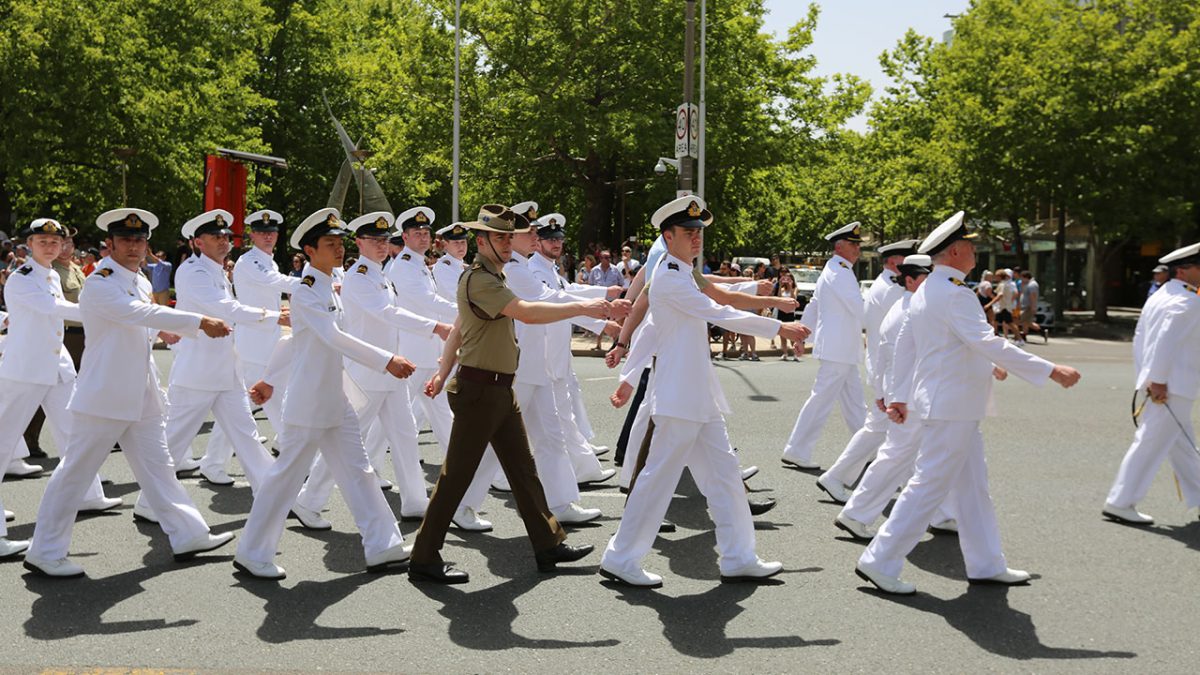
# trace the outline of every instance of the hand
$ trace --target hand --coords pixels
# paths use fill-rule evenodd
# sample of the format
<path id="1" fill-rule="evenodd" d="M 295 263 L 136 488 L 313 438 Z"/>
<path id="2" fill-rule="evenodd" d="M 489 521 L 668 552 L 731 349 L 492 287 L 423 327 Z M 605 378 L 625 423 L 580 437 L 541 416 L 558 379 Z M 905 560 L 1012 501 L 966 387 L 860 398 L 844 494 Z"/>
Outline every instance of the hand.
<path id="1" fill-rule="evenodd" d="M 607 318 L 618 320 L 625 318 L 630 312 L 632 308 L 632 303 L 626 299 L 611 300 L 612 308 Z"/>
<path id="2" fill-rule="evenodd" d="M 1073 386 L 1080 380 L 1081 376 L 1077 370 L 1069 366 L 1055 365 L 1049 377 L 1064 388 L 1069 388 Z M 1165 401 L 1165 385 L 1163 385 L 1163 393 Z"/>
<path id="3" fill-rule="evenodd" d="M 439 322 L 435 327 L 433 333 L 443 340 L 446 340 L 450 334 L 453 327 L 451 324 L 443 323 Z"/>
<path id="4" fill-rule="evenodd" d="M 1001 367 L 997 366 L 993 368 L 993 377 L 998 381 L 1003 381 L 1007 379 L 1008 375 L 1007 370 Z"/>
<path id="5" fill-rule="evenodd" d="M 607 367 L 611 369 L 617 367 L 627 352 L 626 348 L 619 346 L 614 346 L 605 356 L 605 363 Z"/>
<path id="6" fill-rule="evenodd" d="M 402 379 L 409 377 L 415 370 L 415 365 L 411 362 L 403 357 L 398 355 L 393 355 L 386 367 L 386 371 L 397 378 Z"/>
<path id="7" fill-rule="evenodd" d="M 806 341 L 812 334 L 812 330 L 808 327 L 801 324 L 797 324 L 802 328 L 803 337 Z"/>
<path id="8" fill-rule="evenodd" d="M 891 421 L 898 424 L 903 424 L 907 418 L 907 407 L 905 403 L 899 402 L 894 402 L 888 406 L 887 411 L 888 416 Z"/>
<path id="9" fill-rule="evenodd" d="M 887 413 L 887 406 L 886 406 L 883 398 L 875 399 L 875 404 L 881 412 Z"/>
<path id="10" fill-rule="evenodd" d="M 606 292 L 606 299 L 611 300 L 618 298 L 625 290 L 623 286 L 618 285 L 608 286 Z"/>
<path id="11" fill-rule="evenodd" d="M 158 332 L 158 338 L 162 340 L 168 346 L 176 344 L 181 340 L 181 336 L 176 334 L 163 331 Z"/>
<path id="12" fill-rule="evenodd" d="M 611 320 L 606 322 L 603 332 L 606 335 L 615 339 L 619 337 L 621 330 L 621 325 Z"/>
<path id="13" fill-rule="evenodd" d="M 290 308 L 284 308 L 280 310 L 280 315 L 278 319 L 278 325 L 291 327 L 290 316 Z"/>
<path id="14" fill-rule="evenodd" d="M 785 323 L 780 326 L 777 336 L 783 339 L 790 340 L 802 345 L 806 335 L 804 327 L 797 323 Z"/>
<path id="15" fill-rule="evenodd" d="M 610 401 L 615 408 L 621 408 L 627 403 L 634 392 L 634 388 L 627 382 L 621 382 L 614 393 L 610 397 Z"/>
<path id="16" fill-rule="evenodd" d="M 440 372 L 435 374 L 424 384 L 424 392 L 427 397 L 434 398 L 440 393 L 443 387 L 443 382 Z"/>
<path id="17" fill-rule="evenodd" d="M 770 295 L 774 289 L 774 281 L 769 279 L 762 279 L 757 282 L 757 295 L 762 296 L 766 296 Z"/>
<path id="18" fill-rule="evenodd" d="M 599 319 L 606 319 L 611 312 L 611 303 L 606 300 L 594 299 L 579 303 L 582 315 Z"/>
<path id="19" fill-rule="evenodd" d="M 1150 400 L 1156 403 L 1165 403 L 1168 398 L 1168 389 L 1166 383 L 1150 383 L 1149 388 L 1149 392 Z"/>
<path id="20" fill-rule="evenodd" d="M 228 336 L 233 330 L 225 321 L 209 317 L 202 317 L 199 328 L 206 335 L 211 338 L 219 338 Z"/>
<path id="21" fill-rule="evenodd" d="M 794 312 L 798 307 L 798 301 L 794 298 L 783 296 L 781 296 L 773 299 L 772 304 L 777 310 L 784 312 Z"/>
<path id="22" fill-rule="evenodd" d="M 260 380 L 253 385 L 248 391 L 249 399 L 256 405 L 261 405 L 270 399 L 273 394 L 273 387 L 265 382 Z"/>

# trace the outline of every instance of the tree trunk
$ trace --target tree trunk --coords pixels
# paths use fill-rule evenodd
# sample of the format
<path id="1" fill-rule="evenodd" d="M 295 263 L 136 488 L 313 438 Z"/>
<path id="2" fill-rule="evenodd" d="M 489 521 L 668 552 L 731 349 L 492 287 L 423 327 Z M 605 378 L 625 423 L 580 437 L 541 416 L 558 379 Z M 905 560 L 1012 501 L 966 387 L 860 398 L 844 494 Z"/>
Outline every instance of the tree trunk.
<path id="1" fill-rule="evenodd" d="M 1109 318 L 1107 311 L 1107 288 L 1105 271 L 1110 253 L 1108 246 L 1097 240 L 1096 232 L 1097 226 L 1093 225 L 1089 230 L 1089 244 L 1093 250 L 1096 268 L 1092 272 L 1091 290 L 1093 297 L 1094 318 L 1098 321 L 1108 322 Z"/>
<path id="2" fill-rule="evenodd" d="M 15 232 L 9 232 L 9 226 L 14 224 L 13 217 L 12 200 L 7 185 L 7 172 L 0 172 L 0 231 L 3 231 L 10 235 L 15 235 Z"/>
<path id="3" fill-rule="evenodd" d="M 1028 264 L 1023 237 L 1019 224 L 1019 216 L 1013 211 L 1008 217 L 1013 233 L 1013 244 L 1018 266 L 1024 269 L 1029 269 Z"/>
<path id="4" fill-rule="evenodd" d="M 578 239 L 581 253 L 586 254 L 588 245 L 593 242 L 599 243 L 603 249 L 612 246 L 612 225 L 615 200 L 615 191 L 613 183 L 615 162 L 603 160 L 592 152 L 587 159 L 588 170 L 582 185 L 586 202 L 581 219 Z"/>
<path id="5" fill-rule="evenodd" d="M 1066 218 L 1067 212 L 1064 204 L 1059 204 L 1058 211 L 1058 227 L 1056 235 L 1056 247 L 1055 251 L 1056 273 L 1055 314 L 1057 320 L 1062 320 L 1068 300 L 1067 285 L 1066 260 Z"/>

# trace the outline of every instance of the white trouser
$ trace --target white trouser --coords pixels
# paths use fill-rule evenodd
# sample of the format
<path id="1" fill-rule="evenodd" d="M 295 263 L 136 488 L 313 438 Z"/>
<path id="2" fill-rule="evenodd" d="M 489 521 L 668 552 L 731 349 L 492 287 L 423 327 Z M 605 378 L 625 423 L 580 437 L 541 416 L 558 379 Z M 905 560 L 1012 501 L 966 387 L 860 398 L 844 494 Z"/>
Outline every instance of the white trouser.
<path id="1" fill-rule="evenodd" d="M 702 423 L 659 415 L 654 415 L 655 428 L 646 465 L 637 478 L 616 533 L 610 538 L 601 562 L 609 568 L 632 571 L 640 568 L 642 560 L 651 548 L 685 465 L 689 467 L 700 491 L 705 495 L 715 527 L 720 569 L 724 574 L 756 561 L 754 529 L 736 456 L 731 449 L 724 420 Z"/>
<path id="2" fill-rule="evenodd" d="M 450 408 L 445 390 L 441 391 L 437 396 L 431 399 L 424 394 L 424 385 L 438 370 L 434 368 L 417 368 L 413 374 L 405 380 L 409 390 L 409 395 L 416 405 L 420 407 L 425 419 L 429 422 L 438 443 L 440 455 L 443 459 L 449 445 L 450 434 L 453 424 L 453 414 Z"/>
<path id="3" fill-rule="evenodd" d="M 390 446 L 379 416 L 377 416 L 362 430 L 363 442 L 372 466 L 380 478 L 384 477 L 383 469 L 387 462 L 387 453 Z M 412 405 L 408 398 L 407 387 L 401 389 L 405 403 L 408 407 L 408 418 L 412 417 Z M 414 421 L 413 425 L 414 448 L 416 441 L 416 427 Z"/>
<path id="4" fill-rule="evenodd" d="M 1193 400 L 1170 393 L 1166 404 L 1148 403 L 1145 407 L 1133 441 L 1122 462 L 1107 500 L 1111 505 L 1123 508 L 1132 508 L 1147 495 L 1157 471 L 1165 459 L 1169 459 L 1188 509 L 1200 506 L 1200 458 L 1191 442 L 1195 440 L 1192 421 Z"/>
<path id="5" fill-rule="evenodd" d="M 200 461 L 202 471 L 212 471 L 217 469 L 228 470 L 230 461 L 235 450 L 229 441 L 228 435 L 220 420 L 217 420 L 208 441 L 205 452 Z M 277 434 L 281 424 L 283 393 L 286 388 L 286 378 L 277 385 L 277 393 L 261 406 L 271 426 L 272 431 Z M 267 365 L 243 361 L 244 386 L 248 390 L 261 379 Z M 257 422 L 255 422 L 255 437 L 258 433 Z M 248 479 L 250 469 L 246 469 Z M 245 463 L 243 458 L 243 469 Z"/>
<path id="6" fill-rule="evenodd" d="M 367 402 L 359 412 L 360 431 L 375 427 L 377 422 L 391 448 L 391 455 L 401 499 L 401 516 L 422 516 L 428 504 L 428 496 L 417 448 L 417 434 L 411 413 L 411 402 L 406 388 L 390 391 L 365 391 Z M 300 506 L 319 512 L 325 507 L 336 479 L 324 450 L 313 465 L 308 478 L 296 499 Z M 381 461 L 384 457 L 376 457 L 371 465 Z M 381 442 L 377 447 L 387 449 Z"/>
<path id="7" fill-rule="evenodd" d="M 958 538 L 968 578 L 984 578 L 1003 573 L 1007 568 L 1001 545 L 995 513 L 989 492 L 983 440 L 978 420 L 958 421 L 927 420 L 923 424 L 921 445 L 916 461 L 916 469 L 893 508 L 890 515 L 859 560 L 889 576 L 898 577 L 906 557 L 921 539 L 939 506 L 950 496 L 954 497 L 952 505 L 958 518 Z"/>
<path id="8" fill-rule="evenodd" d="M 551 511 L 559 510 L 581 499 L 571 461 L 566 451 L 560 423 L 551 386 L 515 382 L 512 388 L 522 415 L 538 476 L 544 490 L 547 504 Z M 490 484 L 504 473 L 498 459 L 490 445 L 483 455 L 479 467 L 460 504 L 475 509 L 481 505 Z"/>
<path id="9" fill-rule="evenodd" d="M 572 368 L 567 379 L 569 384 L 568 393 L 572 403 L 572 411 L 574 415 L 577 428 L 585 440 L 589 442 L 594 439 L 595 435 L 583 401 L 583 397 L 580 382 L 575 372 Z"/>
<path id="10" fill-rule="evenodd" d="M 850 498 L 841 511 L 842 515 L 869 525 L 874 523 L 882 513 L 898 489 L 905 485 L 914 472 L 915 462 L 921 443 L 921 421 L 913 418 L 902 424 L 889 423 L 885 441 Z M 948 497 L 939 508 L 931 522 L 938 523 L 955 518 L 949 503 L 954 500 Z"/>
<path id="11" fill-rule="evenodd" d="M 4 465 L 0 465 L 0 473 L 7 464 L 19 459 L 23 460 L 30 456 L 27 443 L 25 441 L 23 435 L 17 438 L 15 447 L 9 459 Z"/>
<path id="12" fill-rule="evenodd" d="M 43 408 L 55 445 L 61 456 L 65 456 L 72 424 L 73 416 L 66 408 L 74 389 L 74 381 L 60 382 L 55 385 L 40 385 L 4 379 L 0 381 L 0 480 L 3 480 L 3 469 L 14 459 L 18 457 L 19 447 L 23 446 L 23 433 L 39 407 Z M 83 500 L 103 499 L 104 493 L 97 475 L 87 487 Z M 7 525 L 0 521 L 0 538 L 7 536 Z"/>
<path id="13" fill-rule="evenodd" d="M 257 426 L 253 418 L 247 393 L 242 390 L 208 391 L 172 384 L 168 390 L 166 437 L 172 459 L 178 464 L 183 458 L 191 456 L 191 446 L 208 414 L 212 413 L 217 425 L 225 429 L 227 441 L 237 454 L 253 491 L 257 491 L 274 460 L 258 439 Z"/>
<path id="14" fill-rule="evenodd" d="M 576 477 L 594 477 L 602 471 L 602 467 L 579 427 L 570 393 L 571 385 L 571 377 L 557 380 L 551 378 L 555 408 L 559 419 L 563 440 Z"/>
<path id="15" fill-rule="evenodd" d="M 825 473 L 848 486 L 853 485 L 865 467 L 876 455 L 881 445 L 885 442 L 891 423 L 885 411 L 880 411 L 875 402 L 871 401 L 868 405 L 865 423 L 853 436 L 835 462 Z"/>
<path id="16" fill-rule="evenodd" d="M 346 402 L 342 423 L 338 426 L 327 428 L 302 427 L 285 424 L 279 435 L 281 452 L 256 495 L 238 547 L 238 554 L 254 562 L 268 562 L 273 560 L 285 526 L 285 521 L 319 448 L 333 473 L 361 534 L 365 554 L 370 556 L 402 543 L 403 539 L 393 514 L 378 486 L 361 440 L 358 419 L 352 407 Z"/>
<path id="17" fill-rule="evenodd" d="M 38 513 L 37 522 L 28 556 L 56 561 L 68 554 L 73 524 L 88 487 L 111 452 L 115 442 L 120 443 L 123 456 L 131 468 L 146 501 L 153 510 L 174 549 L 208 532 L 209 528 L 176 476 L 165 438 L 165 423 L 163 415 L 155 414 L 136 422 L 109 419 L 75 412 L 69 440 L 61 463 L 48 482 Z"/>
<path id="18" fill-rule="evenodd" d="M 836 402 L 840 404 L 842 416 L 851 434 L 863 427 L 865 418 L 864 394 L 857 364 L 848 364 L 822 360 L 809 397 L 802 408 L 784 450 L 785 457 L 807 462 L 811 460 L 813 449 L 820 436 L 823 427 Z"/>

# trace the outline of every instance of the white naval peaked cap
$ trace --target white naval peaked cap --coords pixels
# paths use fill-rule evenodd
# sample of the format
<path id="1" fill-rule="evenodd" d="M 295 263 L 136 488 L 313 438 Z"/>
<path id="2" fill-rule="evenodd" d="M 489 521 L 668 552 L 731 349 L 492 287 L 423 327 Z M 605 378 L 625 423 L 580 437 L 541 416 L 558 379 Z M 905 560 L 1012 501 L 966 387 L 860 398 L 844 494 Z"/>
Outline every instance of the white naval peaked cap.
<path id="1" fill-rule="evenodd" d="M 246 217 L 244 222 L 252 231 L 267 232 L 279 232 L 279 226 L 283 223 L 283 218 L 281 214 L 275 211 L 268 209 L 264 209 L 253 212 Z"/>
<path id="2" fill-rule="evenodd" d="M 435 214 L 433 210 L 427 207 L 421 206 L 408 209 L 397 216 L 395 220 L 401 230 L 402 231 L 413 228 L 420 228 L 422 227 L 432 229 L 432 224 L 435 218 Z"/>
<path id="3" fill-rule="evenodd" d="M 544 239 L 561 239 L 565 238 L 565 234 L 564 230 L 566 222 L 566 218 L 560 213 L 551 213 L 543 216 L 534 221 L 532 225 L 537 231 L 539 238 Z"/>
<path id="4" fill-rule="evenodd" d="M 384 211 L 378 211 L 361 215 L 348 223 L 346 228 L 356 236 L 379 237 L 390 237 L 393 233 L 392 229 L 395 219 L 391 213 Z"/>
<path id="5" fill-rule="evenodd" d="M 444 240 L 454 241 L 465 240 L 469 232 L 463 221 L 457 221 L 436 231 L 437 235 L 442 236 Z"/>
<path id="6" fill-rule="evenodd" d="M 858 221 L 854 221 L 836 230 L 825 235 L 824 237 L 827 241 L 834 242 L 844 239 L 856 243 L 861 243 L 862 239 L 861 234 L 861 223 Z"/>
<path id="7" fill-rule="evenodd" d="M 303 220 L 292 234 L 289 243 L 292 248 L 302 250 L 305 244 L 314 245 L 321 236 L 332 235 L 343 236 L 349 234 L 340 218 L 340 213 L 338 209 L 330 207 L 318 210 Z"/>
<path id="8" fill-rule="evenodd" d="M 157 216 L 146 210 L 134 208 L 120 208 L 104 212 L 97 217 L 96 222 L 97 227 L 111 236 L 143 236 L 148 238 L 153 229 L 157 227 L 159 222 Z"/>
<path id="9" fill-rule="evenodd" d="M 539 206 L 537 202 L 533 201 L 523 201 L 508 208 L 514 213 L 525 217 L 531 222 L 538 219 L 538 212 Z"/>
<path id="10" fill-rule="evenodd" d="M 70 231 L 55 219 L 49 218 L 39 218 L 32 221 L 29 226 L 21 232 L 21 236 L 26 237 L 39 234 L 43 234 L 56 235 L 62 237 L 75 236 Z"/>
<path id="11" fill-rule="evenodd" d="M 919 268 L 925 271 L 923 272 L 928 274 L 932 267 L 932 261 L 930 255 L 914 254 L 906 256 L 900 266 L 910 268 Z"/>
<path id="12" fill-rule="evenodd" d="M 702 198 L 692 195 L 686 195 L 670 201 L 658 208 L 651 217 L 651 225 L 660 231 L 666 228 L 677 225 L 688 227 L 702 228 L 712 223 L 712 215 L 707 209 L 706 203 Z"/>
<path id="13" fill-rule="evenodd" d="M 187 239 L 191 239 L 202 234 L 232 234 L 231 226 L 234 218 L 231 213 L 224 209 L 213 209 L 194 217 L 186 222 L 181 229 L 181 235 Z"/>
<path id="14" fill-rule="evenodd" d="M 1195 264 L 1200 263 L 1200 243 L 1196 243 L 1175 250 L 1159 259 L 1158 263 L 1174 265 Z"/>
<path id="15" fill-rule="evenodd" d="M 934 255 L 943 250 L 956 241 L 962 239 L 971 239 L 976 237 L 977 233 L 969 233 L 966 228 L 964 217 L 965 213 L 961 209 L 936 228 L 921 242 L 917 252 L 921 254 Z"/>
<path id="16" fill-rule="evenodd" d="M 876 252 L 882 256 L 892 256 L 897 255 L 908 256 L 916 253 L 917 246 L 921 243 L 919 239 L 905 239 L 877 247 Z"/>

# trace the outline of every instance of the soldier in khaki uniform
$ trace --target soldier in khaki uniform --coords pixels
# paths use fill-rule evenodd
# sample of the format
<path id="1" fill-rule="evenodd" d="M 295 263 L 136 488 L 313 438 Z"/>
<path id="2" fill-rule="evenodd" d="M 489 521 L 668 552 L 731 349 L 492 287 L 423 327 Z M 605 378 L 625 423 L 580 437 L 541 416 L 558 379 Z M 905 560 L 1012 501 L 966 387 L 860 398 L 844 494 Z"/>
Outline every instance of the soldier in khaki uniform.
<path id="1" fill-rule="evenodd" d="M 478 254 L 471 268 L 461 276 L 457 293 L 459 316 L 448 339 L 437 371 L 425 386 L 425 396 L 436 396 L 456 363 L 460 364 L 457 374 L 446 386 L 454 419 L 447 455 L 414 545 L 409 571 L 410 580 L 446 583 L 466 583 L 469 575 L 441 559 L 440 552 L 448 527 L 490 441 L 513 490 L 513 494 L 533 546 L 539 571 L 553 571 L 557 563 L 575 561 L 594 550 L 592 546 L 567 546 L 562 527 L 549 511 L 529 446 L 522 418 L 512 387 L 519 352 L 515 337 L 514 319 L 527 323 L 549 323 L 583 315 L 604 319 L 612 310 L 609 302 L 601 300 L 559 304 L 520 301 L 505 285 L 504 265 L 512 256 L 511 234 L 529 229 L 526 221 L 517 230 L 517 215 L 502 205 L 484 205 L 477 221 L 463 225 L 476 233 Z"/>

